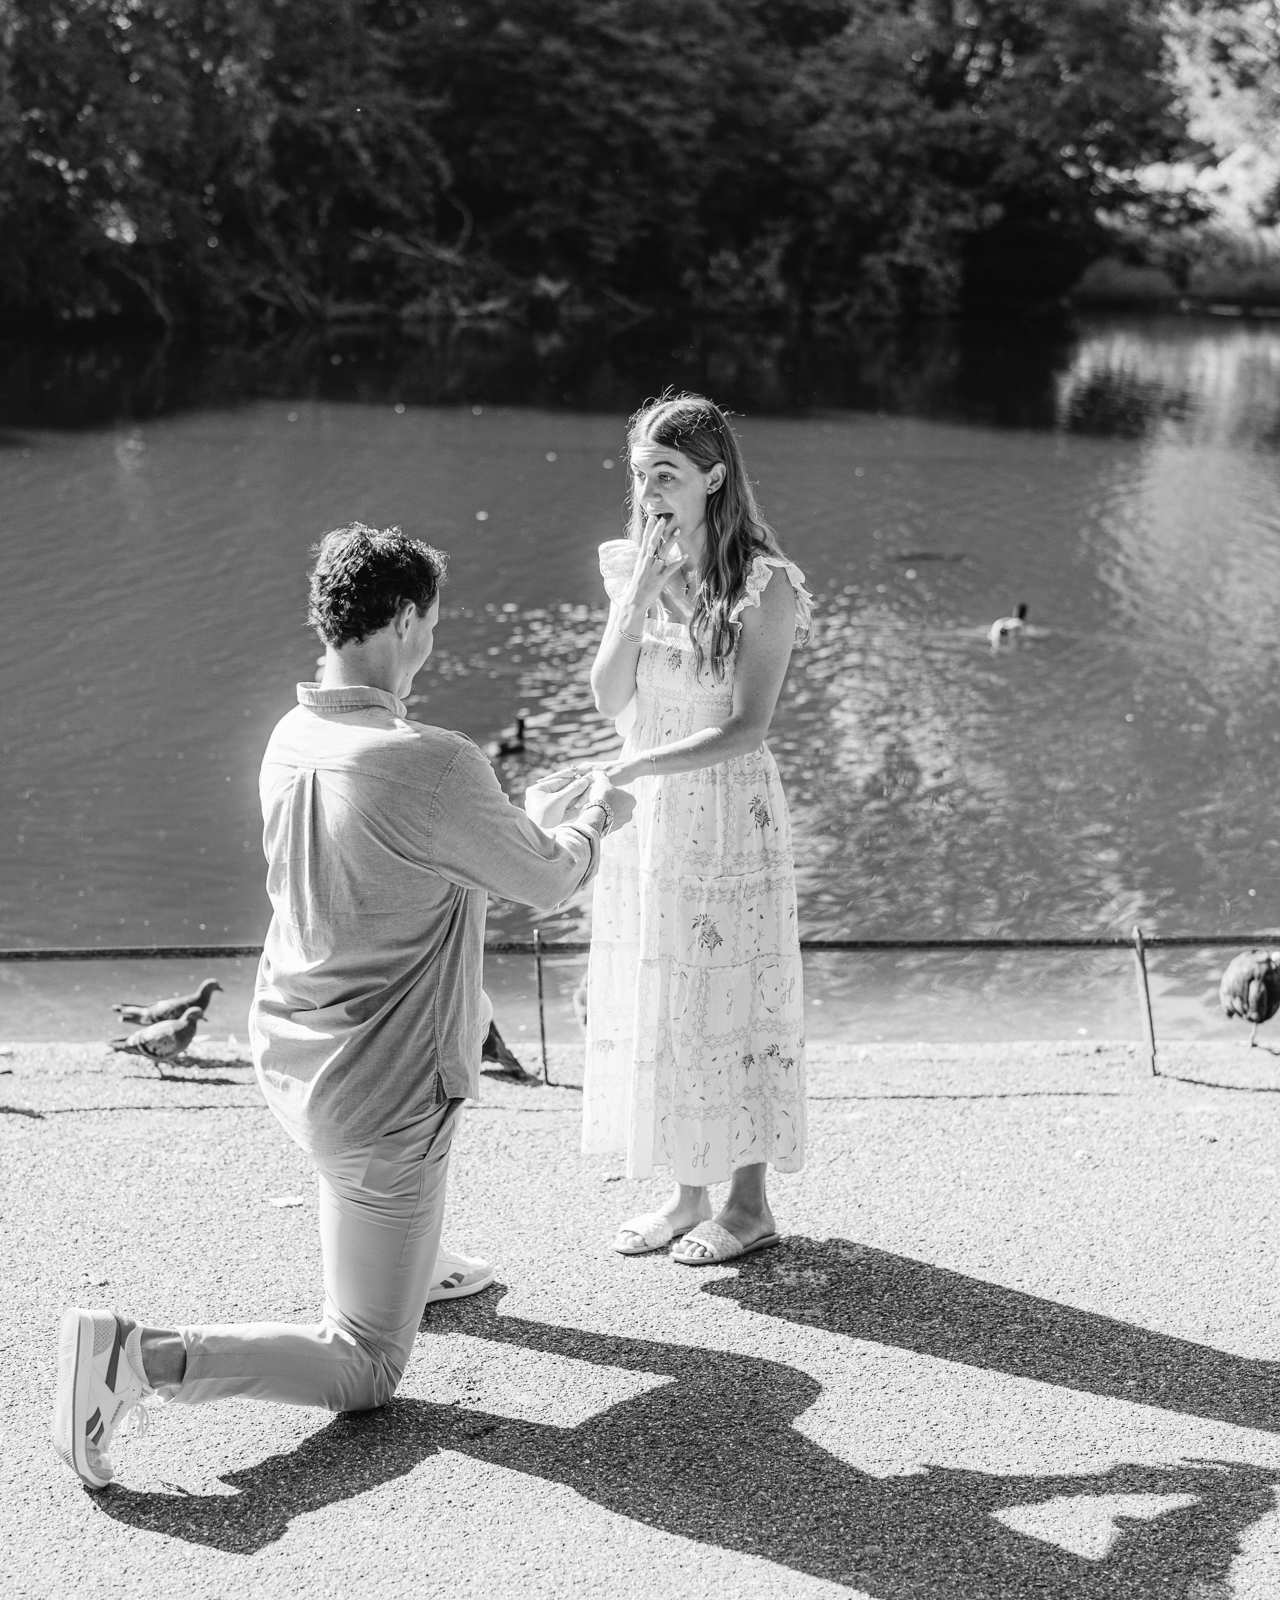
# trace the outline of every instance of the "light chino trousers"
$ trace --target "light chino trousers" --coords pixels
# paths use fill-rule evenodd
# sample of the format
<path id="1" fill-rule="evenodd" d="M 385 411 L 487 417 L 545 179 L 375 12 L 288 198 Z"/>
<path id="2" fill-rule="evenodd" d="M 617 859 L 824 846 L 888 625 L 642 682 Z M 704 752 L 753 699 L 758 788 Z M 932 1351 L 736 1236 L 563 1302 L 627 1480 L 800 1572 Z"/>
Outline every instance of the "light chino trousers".
<path id="1" fill-rule="evenodd" d="M 461 1099 L 452 1099 L 432 1114 L 361 1149 L 334 1157 L 312 1157 L 317 1170 L 325 1295 L 324 1318 L 316 1325 L 261 1323 L 181 1327 L 187 1362 L 183 1383 L 169 1395 L 174 1402 L 197 1404 L 235 1396 L 354 1412 L 382 1406 L 392 1398 L 408 1360 L 425 1306 L 440 1241 L 450 1149 Z"/>

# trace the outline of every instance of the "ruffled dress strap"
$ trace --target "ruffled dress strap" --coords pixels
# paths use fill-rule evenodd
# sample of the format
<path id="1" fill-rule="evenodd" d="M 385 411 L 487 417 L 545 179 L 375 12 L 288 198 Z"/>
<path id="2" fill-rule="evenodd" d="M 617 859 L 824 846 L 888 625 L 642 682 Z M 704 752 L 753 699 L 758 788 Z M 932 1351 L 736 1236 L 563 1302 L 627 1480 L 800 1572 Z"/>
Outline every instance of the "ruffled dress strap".
<path id="1" fill-rule="evenodd" d="M 742 595 L 731 609 L 729 619 L 730 623 L 739 623 L 746 609 L 760 606 L 762 593 L 777 568 L 785 572 L 795 594 L 796 606 L 795 645 L 803 645 L 807 642 L 811 626 L 813 599 L 807 588 L 804 574 L 798 566 L 780 555 L 759 554 L 754 557 Z"/>
<path id="2" fill-rule="evenodd" d="M 606 593 L 609 599 L 615 603 L 620 602 L 633 572 L 638 552 L 638 545 L 630 539 L 604 541 L 599 547 L 599 563 Z"/>

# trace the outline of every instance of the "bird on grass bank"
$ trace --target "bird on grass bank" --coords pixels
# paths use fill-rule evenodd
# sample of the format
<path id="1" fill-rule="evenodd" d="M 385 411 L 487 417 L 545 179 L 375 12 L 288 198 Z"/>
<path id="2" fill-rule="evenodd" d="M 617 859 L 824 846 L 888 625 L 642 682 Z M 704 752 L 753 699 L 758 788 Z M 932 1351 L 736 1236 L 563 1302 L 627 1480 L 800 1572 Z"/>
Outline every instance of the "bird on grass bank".
<path id="1" fill-rule="evenodd" d="M 520 755 L 524 755 L 526 748 L 525 738 L 526 718 L 523 712 L 517 716 L 513 726 L 508 728 L 495 740 L 486 745 L 486 753 L 492 758 Z"/>
<path id="2" fill-rule="evenodd" d="M 144 1026 L 180 1018 L 191 1008 L 198 1008 L 202 1013 L 207 1011 L 213 992 L 222 992 L 222 985 L 216 980 L 205 980 L 196 992 L 150 1003 L 140 1002 L 114 1002 L 112 1007 L 119 1015 L 122 1022 L 139 1024 Z"/>
<path id="3" fill-rule="evenodd" d="M 1256 1046 L 1257 1027 L 1269 1020 L 1280 1008 L 1280 951 L 1253 949 L 1236 955 L 1226 968 L 1220 982 L 1219 997 L 1224 1013 L 1229 1017 L 1240 1017 L 1252 1024 L 1249 1042 L 1251 1047 Z"/>
<path id="4" fill-rule="evenodd" d="M 997 649 L 1001 643 L 1014 640 L 1025 632 L 1028 609 L 1026 603 L 1019 603 L 1016 607 L 1013 615 L 999 618 L 991 625 L 987 636 L 993 649 Z"/>
<path id="5" fill-rule="evenodd" d="M 204 1013 L 197 1005 L 190 1005 L 180 1018 L 161 1021 L 138 1029 L 126 1037 L 107 1041 L 113 1050 L 124 1053 L 134 1053 L 155 1060 L 170 1060 L 182 1054 L 194 1039 L 199 1021 L 203 1020 Z"/>
<path id="6" fill-rule="evenodd" d="M 534 1075 L 529 1074 L 504 1041 L 495 1023 L 491 1021 L 482 1049 L 482 1062 L 494 1063 L 497 1069 L 489 1075 L 509 1077 L 517 1081 L 532 1082 L 538 1081 Z"/>

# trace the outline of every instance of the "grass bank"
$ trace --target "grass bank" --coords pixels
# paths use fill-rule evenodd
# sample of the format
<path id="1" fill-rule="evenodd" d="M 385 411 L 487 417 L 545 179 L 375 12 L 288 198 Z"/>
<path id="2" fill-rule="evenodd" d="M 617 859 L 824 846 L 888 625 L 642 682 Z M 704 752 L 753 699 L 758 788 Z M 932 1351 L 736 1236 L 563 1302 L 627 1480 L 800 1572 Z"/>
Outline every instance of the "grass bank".
<path id="1" fill-rule="evenodd" d="M 1280 240 L 1269 234 L 1240 235 L 1221 232 L 1208 232 L 1173 242 L 1150 241 L 1140 247 L 1142 260 L 1127 260 L 1118 255 L 1102 259 L 1089 268 L 1072 294 L 1072 302 L 1078 309 L 1188 310 L 1247 315 L 1280 314 Z"/>

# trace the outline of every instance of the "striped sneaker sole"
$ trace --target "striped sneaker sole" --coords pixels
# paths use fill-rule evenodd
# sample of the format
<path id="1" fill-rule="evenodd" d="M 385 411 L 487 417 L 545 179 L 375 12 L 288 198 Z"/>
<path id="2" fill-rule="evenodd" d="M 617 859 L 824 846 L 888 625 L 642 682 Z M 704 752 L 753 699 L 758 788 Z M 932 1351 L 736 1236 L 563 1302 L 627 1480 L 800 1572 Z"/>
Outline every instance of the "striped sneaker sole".
<path id="1" fill-rule="evenodd" d="M 88 1401 L 90 1392 L 96 1328 L 92 1313 L 78 1308 L 69 1308 L 62 1317 L 59 1333 L 57 1382 L 52 1437 L 54 1449 L 61 1459 L 90 1487 L 104 1488 L 111 1480 L 94 1471 L 90 1464 L 86 1447 L 89 1433 Z M 97 1426 L 100 1437 L 103 1425 L 99 1418 Z"/>

